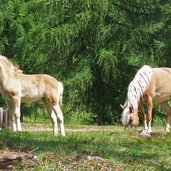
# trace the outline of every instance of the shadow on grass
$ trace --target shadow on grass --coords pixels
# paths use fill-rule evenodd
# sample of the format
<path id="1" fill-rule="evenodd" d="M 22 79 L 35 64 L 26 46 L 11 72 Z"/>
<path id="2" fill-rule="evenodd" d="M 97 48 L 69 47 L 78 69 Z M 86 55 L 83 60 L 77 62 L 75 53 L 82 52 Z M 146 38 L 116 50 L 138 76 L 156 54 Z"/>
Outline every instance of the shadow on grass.
<path id="1" fill-rule="evenodd" d="M 93 156 L 97 156 L 101 157 L 105 159 L 109 159 L 114 162 L 124 164 L 125 166 L 136 167 L 142 165 L 146 168 L 151 167 L 149 168 L 156 169 L 163 168 L 161 161 L 165 161 L 165 167 L 167 166 L 170 170 L 169 163 L 166 157 L 170 155 L 169 151 L 170 147 L 171 137 L 167 136 L 163 138 L 159 136 L 154 137 L 150 138 L 139 137 L 134 135 L 128 134 L 110 132 L 106 133 L 98 133 L 100 132 L 92 133 L 79 133 L 81 132 L 73 133 L 68 133 L 66 137 L 62 137 L 60 136 L 54 137 L 51 132 L 37 132 L 33 133 L 27 132 L 21 132 L 17 133 L 7 130 L 2 130 L 0 133 L 0 149 L 10 148 L 14 148 L 26 150 L 38 149 L 36 152 L 39 154 L 52 152 L 56 155 L 66 156 L 67 155 L 77 155 L 84 156 L 82 155 Z"/>

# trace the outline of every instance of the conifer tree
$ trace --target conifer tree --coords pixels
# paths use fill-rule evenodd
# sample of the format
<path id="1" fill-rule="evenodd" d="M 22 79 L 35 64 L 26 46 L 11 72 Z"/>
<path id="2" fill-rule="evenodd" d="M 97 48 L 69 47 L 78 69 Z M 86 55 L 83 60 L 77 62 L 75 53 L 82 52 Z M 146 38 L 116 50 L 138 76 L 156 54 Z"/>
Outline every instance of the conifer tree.
<path id="1" fill-rule="evenodd" d="M 120 114 L 121 110 L 119 104 L 124 102 L 128 85 L 138 69 L 144 64 L 148 64 L 152 66 L 162 66 L 170 64 L 171 46 L 171 5 L 169 0 L 162 1 L 156 0 L 95 0 L 65 0 L 51 0 L 47 1 L 41 0 L 24 0 L 3 0 L 0 5 L 0 53 L 11 58 L 13 62 L 17 63 L 25 73 L 46 73 L 54 76 L 65 84 L 64 102 L 64 107 L 66 110 L 70 109 L 82 111 L 91 112 L 91 117 L 93 121 L 99 124 L 109 124 L 120 121 Z"/>

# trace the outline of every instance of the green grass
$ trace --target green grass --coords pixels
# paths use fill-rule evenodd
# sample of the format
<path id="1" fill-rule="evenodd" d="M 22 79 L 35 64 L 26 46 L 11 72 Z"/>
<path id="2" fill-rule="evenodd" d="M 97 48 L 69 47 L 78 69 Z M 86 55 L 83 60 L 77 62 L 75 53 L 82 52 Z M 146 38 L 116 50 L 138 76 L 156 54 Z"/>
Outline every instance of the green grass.
<path id="1" fill-rule="evenodd" d="M 64 114 L 65 122 L 65 124 L 80 125 L 84 124 L 85 125 L 89 125 L 91 121 L 90 117 L 90 113 L 82 112 L 75 111 L 77 112 L 72 112 L 71 114 L 71 112 L 68 114 Z M 51 123 L 51 120 L 46 111 L 47 110 L 43 110 L 43 113 L 42 110 L 38 111 L 36 111 L 38 112 L 31 115 L 23 116 L 23 122 L 26 123 L 44 123 L 42 124 L 47 123 L 45 124 L 50 123 Z"/>
<path id="2" fill-rule="evenodd" d="M 0 132 L 0 150 L 10 149 L 32 151 L 30 150 L 36 149 L 32 154 L 38 156 L 40 163 L 36 163 L 32 166 L 22 164 L 21 161 L 14 163 L 13 167 L 17 170 L 27 170 L 28 168 L 34 170 L 63 170 L 69 168 L 72 170 L 102 170 L 111 168 L 113 170 L 171 170 L 171 134 L 165 135 L 164 133 L 160 132 L 151 137 L 140 137 L 136 131 L 132 130 L 124 132 L 122 127 L 113 127 L 113 130 L 103 131 L 103 127 L 99 127 L 99 131 L 73 132 L 67 132 L 65 138 L 60 136 L 54 137 L 51 132 L 25 132 L 15 133 L 8 130 L 4 130 Z"/>

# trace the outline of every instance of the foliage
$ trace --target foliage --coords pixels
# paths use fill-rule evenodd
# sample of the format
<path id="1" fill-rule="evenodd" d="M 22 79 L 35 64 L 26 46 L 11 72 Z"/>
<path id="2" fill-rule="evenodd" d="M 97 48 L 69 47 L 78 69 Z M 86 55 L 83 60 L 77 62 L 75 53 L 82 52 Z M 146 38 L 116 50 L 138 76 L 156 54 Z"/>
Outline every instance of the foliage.
<path id="1" fill-rule="evenodd" d="M 33 0 L 35 1 L 27 0 L 3 0 L 0 5 L 0 53 L 8 57 L 22 68 L 25 73 L 47 73 L 54 76 L 63 82 L 65 86 L 64 103 L 64 111 L 77 110 L 92 113 L 91 118 L 95 123 L 102 124 L 111 124 L 119 120 L 121 111 L 118 105 L 124 101 L 128 84 L 138 68 L 145 64 L 156 66 L 171 65 L 170 57 L 171 53 L 170 47 L 171 45 L 171 9 L 169 0 L 162 1 L 158 0 L 146 0 L 142 1 L 138 0 L 121 1 L 115 0 L 64 0 L 66 1 L 58 0 Z"/>

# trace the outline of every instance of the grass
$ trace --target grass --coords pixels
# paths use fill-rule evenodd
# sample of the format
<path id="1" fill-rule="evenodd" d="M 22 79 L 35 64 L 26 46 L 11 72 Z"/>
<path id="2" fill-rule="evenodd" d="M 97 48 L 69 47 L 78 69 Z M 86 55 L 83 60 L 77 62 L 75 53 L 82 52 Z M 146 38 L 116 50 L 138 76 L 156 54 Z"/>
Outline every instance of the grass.
<path id="1" fill-rule="evenodd" d="M 96 131 L 89 131 L 89 130 L 82 132 L 76 131 L 78 132 L 66 131 L 66 137 L 64 138 L 60 136 L 56 137 L 53 136 L 52 132 L 47 131 L 39 132 L 23 132 L 15 133 L 8 130 L 2 130 L 0 133 L 0 148 L 1 152 L 6 150 L 25 151 L 33 151 L 33 155 L 38 157 L 39 163 L 35 162 L 31 165 L 25 162 L 25 163 L 19 160 L 14 162 L 12 167 L 16 170 L 86 170 L 148 170 L 171 170 L 171 135 L 169 134 L 165 135 L 164 133 L 160 131 L 160 128 L 156 129 L 157 133 L 150 137 L 143 137 L 139 136 L 135 130 L 131 130 L 124 132 L 122 127 L 96 127 Z M 89 127 L 80 127 L 87 130 Z M 103 131 L 104 129 L 108 129 L 107 131 Z"/>

